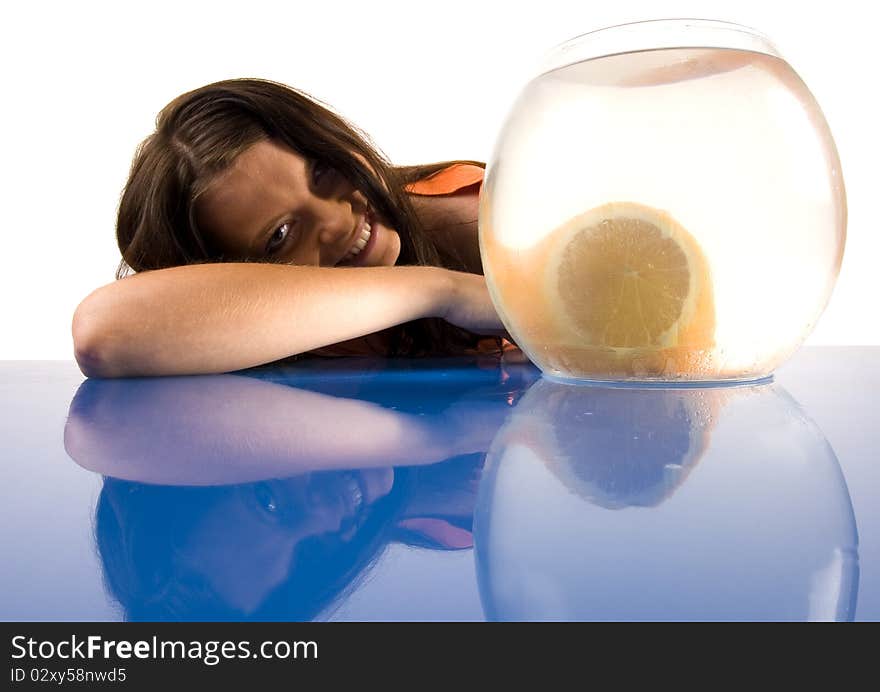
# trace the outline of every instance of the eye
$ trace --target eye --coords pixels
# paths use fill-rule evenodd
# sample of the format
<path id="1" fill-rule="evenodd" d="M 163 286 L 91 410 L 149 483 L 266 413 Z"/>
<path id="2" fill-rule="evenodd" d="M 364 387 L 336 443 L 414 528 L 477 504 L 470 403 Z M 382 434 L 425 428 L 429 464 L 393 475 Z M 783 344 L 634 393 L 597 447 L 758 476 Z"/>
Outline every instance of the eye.
<path id="1" fill-rule="evenodd" d="M 274 230 L 267 243 L 266 248 L 266 254 L 275 254 L 285 242 L 289 234 L 291 225 L 290 223 L 284 223 Z"/>
<path id="2" fill-rule="evenodd" d="M 263 511 L 269 514 L 277 514 L 279 508 L 279 504 L 274 494 L 270 485 L 266 483 L 259 483 L 254 489 L 254 493 L 258 503 Z"/>
<path id="3" fill-rule="evenodd" d="M 280 499 L 277 495 L 271 483 L 272 482 L 261 482 L 252 487 L 252 500 L 258 513 L 264 520 L 273 523 L 281 522 L 284 508 L 281 505 Z"/>

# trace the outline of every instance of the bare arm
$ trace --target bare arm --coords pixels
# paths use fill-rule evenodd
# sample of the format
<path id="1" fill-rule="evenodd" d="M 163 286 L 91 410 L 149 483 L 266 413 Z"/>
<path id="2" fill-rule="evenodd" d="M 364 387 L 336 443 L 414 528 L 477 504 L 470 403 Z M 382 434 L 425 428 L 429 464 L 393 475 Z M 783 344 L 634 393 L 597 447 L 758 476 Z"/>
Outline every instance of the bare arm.
<path id="1" fill-rule="evenodd" d="M 462 454 L 485 452 L 510 411 L 494 389 L 449 389 L 446 395 L 463 396 L 439 414 L 417 415 L 358 398 L 347 398 L 238 375 L 216 375 L 196 377 L 148 378 L 136 381 L 86 380 L 71 403 L 63 440 L 68 454 L 83 467 L 102 474 L 139 482 L 185 485 L 207 485 L 252 482 L 269 478 L 285 478 L 313 471 L 411 466 L 434 463 Z"/>
<path id="2" fill-rule="evenodd" d="M 443 317 L 460 326 L 487 333 L 503 328 L 491 304 L 483 277 L 434 267 L 393 267 L 334 268 L 251 263 L 216 263 L 149 271 L 116 281 L 93 292 L 77 308 L 72 325 L 76 357 L 82 371 L 89 376 L 106 377 L 217 373 L 242 369 L 375 332 L 422 317 Z"/>

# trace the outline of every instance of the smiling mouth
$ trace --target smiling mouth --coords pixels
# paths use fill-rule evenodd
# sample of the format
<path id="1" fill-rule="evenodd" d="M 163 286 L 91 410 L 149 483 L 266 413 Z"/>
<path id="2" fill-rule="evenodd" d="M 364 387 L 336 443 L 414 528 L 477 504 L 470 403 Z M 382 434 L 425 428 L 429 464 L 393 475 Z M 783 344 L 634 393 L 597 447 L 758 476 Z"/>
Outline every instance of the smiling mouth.
<path id="1" fill-rule="evenodd" d="M 338 262 L 336 266 L 357 266 L 363 263 L 366 255 L 366 250 L 375 232 L 373 227 L 374 221 L 372 210 L 368 208 L 357 230 L 358 236 L 354 243 L 346 255 Z"/>
<path id="2" fill-rule="evenodd" d="M 342 519 L 349 520 L 357 518 L 362 512 L 367 504 L 367 490 L 359 473 L 355 471 L 320 473 L 310 482 L 308 494 L 309 498 L 309 512 L 324 511 L 330 508 L 341 510 Z"/>
<path id="3" fill-rule="evenodd" d="M 344 504 L 348 515 L 353 516 L 360 512 L 364 503 L 365 491 L 360 481 L 359 475 L 347 472 L 343 474 L 344 481 L 342 487 Z"/>

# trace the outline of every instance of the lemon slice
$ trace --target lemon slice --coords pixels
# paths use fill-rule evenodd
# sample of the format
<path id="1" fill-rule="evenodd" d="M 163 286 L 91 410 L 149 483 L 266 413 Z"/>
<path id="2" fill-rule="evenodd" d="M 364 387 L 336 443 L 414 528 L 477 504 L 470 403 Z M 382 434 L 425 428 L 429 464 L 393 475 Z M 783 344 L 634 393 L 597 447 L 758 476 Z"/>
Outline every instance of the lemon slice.
<path id="1" fill-rule="evenodd" d="M 546 304 L 559 333 L 572 345 L 593 346 L 625 353 L 632 350 L 667 349 L 697 345 L 705 348 L 711 342 L 715 323 L 709 266 L 696 240 L 666 212 L 633 202 L 614 202 L 588 211 L 573 218 L 551 233 L 547 240 L 549 248 L 542 286 Z"/>

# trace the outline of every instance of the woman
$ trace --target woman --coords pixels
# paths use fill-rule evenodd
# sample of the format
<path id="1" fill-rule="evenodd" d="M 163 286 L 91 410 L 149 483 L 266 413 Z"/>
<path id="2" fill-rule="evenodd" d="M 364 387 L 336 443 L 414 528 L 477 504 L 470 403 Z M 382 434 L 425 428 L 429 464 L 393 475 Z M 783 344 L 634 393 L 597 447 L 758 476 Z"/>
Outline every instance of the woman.
<path id="1" fill-rule="evenodd" d="M 296 90 L 270 81 L 243 79 L 214 83 L 176 98 L 158 115 L 156 132 L 139 146 L 118 210 L 117 239 L 122 258 L 116 281 L 93 292 L 78 306 L 72 323 L 76 358 L 85 375 L 104 377 L 212 373 L 238 370 L 310 352 L 321 356 L 369 352 L 386 355 L 430 355 L 485 351 L 485 335 L 493 335 L 496 351 L 513 348 L 490 299 L 480 263 L 476 223 L 482 163 L 446 162 L 424 166 L 392 167 L 370 146 L 368 138 L 332 112 Z M 448 187 L 431 188 L 439 175 Z"/>

